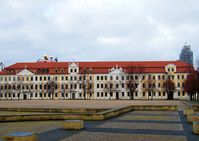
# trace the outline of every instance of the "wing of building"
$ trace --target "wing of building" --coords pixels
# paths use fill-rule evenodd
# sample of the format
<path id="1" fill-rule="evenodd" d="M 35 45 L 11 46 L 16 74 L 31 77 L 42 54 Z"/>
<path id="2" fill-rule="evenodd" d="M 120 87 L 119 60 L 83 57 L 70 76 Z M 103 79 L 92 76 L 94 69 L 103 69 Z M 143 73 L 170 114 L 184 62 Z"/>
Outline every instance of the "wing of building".
<path id="1" fill-rule="evenodd" d="M 165 99 L 168 97 L 168 93 L 164 85 L 169 78 L 175 85 L 173 92 L 173 99 L 188 99 L 188 95 L 184 91 L 184 81 L 193 69 L 192 65 L 181 61 L 140 61 L 136 62 L 128 61 L 115 61 L 111 62 L 27 62 L 17 63 L 7 67 L 0 73 L 0 99 L 132 99 L 132 94 L 134 99 Z"/>

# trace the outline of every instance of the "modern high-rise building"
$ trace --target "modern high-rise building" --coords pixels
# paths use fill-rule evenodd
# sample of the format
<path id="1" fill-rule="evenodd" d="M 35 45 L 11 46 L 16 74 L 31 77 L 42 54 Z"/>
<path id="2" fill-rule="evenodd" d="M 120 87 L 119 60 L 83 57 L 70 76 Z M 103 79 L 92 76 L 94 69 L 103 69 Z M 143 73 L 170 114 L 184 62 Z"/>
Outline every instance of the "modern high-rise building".
<path id="1" fill-rule="evenodd" d="M 193 65 L 193 51 L 192 53 L 190 45 L 185 44 L 182 49 L 179 57 L 181 61 L 183 61 Z"/>

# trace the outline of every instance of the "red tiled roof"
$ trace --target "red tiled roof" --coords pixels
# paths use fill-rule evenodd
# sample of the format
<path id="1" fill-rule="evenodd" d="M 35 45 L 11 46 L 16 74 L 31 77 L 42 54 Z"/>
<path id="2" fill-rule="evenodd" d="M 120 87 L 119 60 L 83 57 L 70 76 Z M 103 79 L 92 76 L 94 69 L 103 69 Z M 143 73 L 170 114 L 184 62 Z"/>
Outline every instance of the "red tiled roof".
<path id="1" fill-rule="evenodd" d="M 187 72 L 193 67 L 189 64 L 181 61 L 106 61 L 102 62 L 76 62 L 80 64 L 79 65 L 80 69 L 87 68 L 92 68 L 92 72 L 98 74 L 103 74 L 108 73 L 108 71 L 112 68 L 117 66 L 115 65 L 124 69 L 130 66 L 139 66 L 144 67 L 146 72 L 149 73 L 164 73 L 165 71 L 165 66 L 169 64 L 173 64 L 177 66 L 177 72 L 181 73 L 183 72 Z M 63 72 L 55 72 L 55 69 L 63 69 L 64 71 L 64 73 L 68 73 L 68 63 L 70 62 L 25 62 L 21 63 L 17 63 L 10 66 L 6 67 L 2 73 L 3 74 L 4 74 L 5 70 L 9 70 L 12 69 L 17 71 L 18 72 L 19 72 L 25 68 L 26 68 L 32 72 L 34 73 L 37 69 L 43 69 L 41 68 L 49 69 L 49 74 L 63 74 Z"/>

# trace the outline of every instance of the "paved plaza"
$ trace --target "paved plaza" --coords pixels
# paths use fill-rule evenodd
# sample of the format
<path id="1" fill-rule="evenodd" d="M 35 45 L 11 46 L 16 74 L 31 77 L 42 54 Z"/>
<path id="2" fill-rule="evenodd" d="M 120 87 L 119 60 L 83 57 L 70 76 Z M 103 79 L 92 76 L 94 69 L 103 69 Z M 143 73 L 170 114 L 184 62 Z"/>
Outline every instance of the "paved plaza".
<path id="1" fill-rule="evenodd" d="M 73 109 L 84 108 L 93 109 L 91 108 L 98 109 L 109 109 L 123 107 L 131 105 L 178 105 L 180 109 L 184 108 L 184 106 L 186 106 L 183 102 L 176 100 L 169 101 L 167 100 L 3 100 L 5 101 L 0 100 L 0 107 L 13 108 L 66 108 Z"/>
<path id="2" fill-rule="evenodd" d="M 188 102 L 175 100 L 171 101 L 161 100 L 148 101 L 136 100 L 133 101 L 123 100 L 116 101 L 118 100 L 111 101 L 101 100 L 80 100 L 68 101 L 70 100 L 62 101 L 32 101 L 28 100 L 26 101 L 0 101 L 0 107 L 21 107 L 52 108 L 101 108 L 108 109 L 122 107 L 130 105 L 178 105 L 178 111 L 132 111 L 121 115 L 117 117 L 108 119 L 103 121 L 85 121 L 85 128 L 81 130 L 77 131 L 73 130 L 65 130 L 61 129 L 62 121 L 58 121 L 20 122 L 10 122 L 0 123 L 0 135 L 6 134 L 6 132 L 19 131 L 30 131 L 39 133 L 39 141 L 79 141 L 83 140 L 88 141 L 132 141 L 174 141 L 195 141 L 199 140 L 199 136 L 193 134 L 192 124 L 187 123 L 186 117 L 183 114 L 182 110 L 190 106 Z M 7 114 L 11 114 L 8 111 Z"/>

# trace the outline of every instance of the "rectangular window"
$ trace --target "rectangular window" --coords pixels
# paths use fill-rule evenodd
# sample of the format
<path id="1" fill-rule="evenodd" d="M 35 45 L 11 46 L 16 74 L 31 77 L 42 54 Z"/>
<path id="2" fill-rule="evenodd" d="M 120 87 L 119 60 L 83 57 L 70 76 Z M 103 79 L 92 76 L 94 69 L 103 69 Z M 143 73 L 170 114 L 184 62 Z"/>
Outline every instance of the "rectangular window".
<path id="1" fill-rule="evenodd" d="M 124 92 L 122 92 L 122 97 L 124 97 Z"/>
<path id="2" fill-rule="evenodd" d="M 178 83 L 178 87 L 180 87 L 180 83 Z"/>
<path id="3" fill-rule="evenodd" d="M 129 91 L 128 93 L 127 93 L 129 97 L 130 95 Z"/>
<path id="4" fill-rule="evenodd" d="M 97 80 L 99 80 L 99 76 L 97 76 Z"/>
<path id="5" fill-rule="evenodd" d="M 103 76 L 101 76 L 101 80 L 103 80 Z"/>
<path id="6" fill-rule="evenodd" d="M 40 81 L 42 81 L 42 77 L 40 75 Z"/>
<path id="7" fill-rule="evenodd" d="M 116 76 L 116 80 L 120 79 L 118 78 L 120 77 Z"/>
<path id="8" fill-rule="evenodd" d="M 148 92 L 148 95 L 151 96 L 151 92 Z"/>
<path id="9" fill-rule="evenodd" d="M 107 76 L 105 76 L 105 80 L 107 80 Z"/>
<path id="10" fill-rule="evenodd" d="M 99 84 L 97 84 L 97 88 L 99 88 Z"/>
<path id="11" fill-rule="evenodd" d="M 101 92 L 101 97 L 103 97 L 103 92 Z"/>
<path id="12" fill-rule="evenodd" d="M 101 88 L 103 88 L 103 82 L 101 85 Z"/>
<path id="13" fill-rule="evenodd" d="M 31 77 L 31 81 L 33 81 L 33 77 Z"/>
<path id="14" fill-rule="evenodd" d="M 180 96 L 180 92 L 178 92 L 178 96 Z"/>
<path id="15" fill-rule="evenodd" d="M 124 80 L 124 76 L 122 76 L 122 80 Z"/>
<path id="16" fill-rule="evenodd" d="M 161 77 L 159 76 L 161 75 L 158 75 L 158 79 L 159 81 Z"/>
<path id="17" fill-rule="evenodd" d="M 62 75 L 61 80 L 64 81 L 64 76 L 63 77 Z"/>
<path id="18" fill-rule="evenodd" d="M 98 93 L 100 92 L 97 92 L 97 96 L 98 98 L 100 94 Z"/>
<path id="19" fill-rule="evenodd" d="M 107 97 L 107 92 L 105 92 L 105 97 Z"/>
<path id="20" fill-rule="evenodd" d="M 143 92 L 143 97 L 145 97 L 145 92 Z"/>
<path id="21" fill-rule="evenodd" d="M 161 92 L 159 92 L 159 96 L 161 96 Z"/>
<path id="22" fill-rule="evenodd" d="M 70 72 L 73 73 L 73 69 L 70 69 Z"/>

